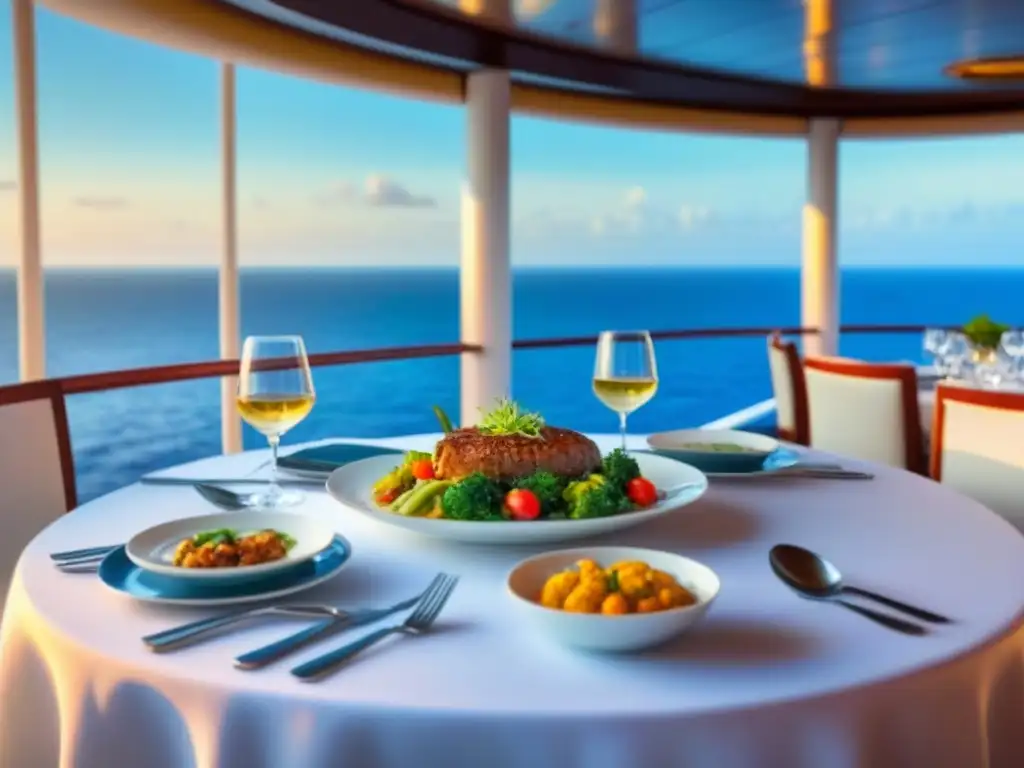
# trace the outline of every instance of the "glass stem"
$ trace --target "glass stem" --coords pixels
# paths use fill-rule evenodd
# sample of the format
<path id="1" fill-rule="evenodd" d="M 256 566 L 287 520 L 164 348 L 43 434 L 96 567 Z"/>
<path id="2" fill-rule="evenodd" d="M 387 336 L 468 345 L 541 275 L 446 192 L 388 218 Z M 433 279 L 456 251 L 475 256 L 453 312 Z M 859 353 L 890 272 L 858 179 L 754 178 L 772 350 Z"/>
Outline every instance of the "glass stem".
<path id="1" fill-rule="evenodd" d="M 278 452 L 280 441 L 280 435 L 268 436 L 268 441 L 270 445 L 272 453 L 272 458 L 270 470 L 270 480 L 266 495 L 271 498 L 275 498 L 281 495 L 282 491 L 278 483 Z"/>
<path id="2" fill-rule="evenodd" d="M 623 412 L 619 412 L 620 422 L 621 446 L 624 452 L 627 447 L 626 443 L 627 425 L 627 413 Z"/>

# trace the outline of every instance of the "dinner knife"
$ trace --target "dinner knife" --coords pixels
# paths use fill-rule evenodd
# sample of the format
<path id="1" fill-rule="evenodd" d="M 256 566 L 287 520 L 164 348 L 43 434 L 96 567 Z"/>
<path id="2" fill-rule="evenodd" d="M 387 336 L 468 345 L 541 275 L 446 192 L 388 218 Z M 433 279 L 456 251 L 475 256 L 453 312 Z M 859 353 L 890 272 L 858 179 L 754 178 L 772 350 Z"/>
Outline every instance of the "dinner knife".
<path id="1" fill-rule="evenodd" d="M 269 485 L 271 481 L 266 479 L 242 478 L 227 478 L 217 479 L 156 476 L 144 476 L 138 481 L 143 484 L 152 485 L 187 486 L 204 485 Z M 326 480 L 322 478 L 282 478 L 277 480 L 277 484 L 281 486 L 324 486 Z"/>
<path id="2" fill-rule="evenodd" d="M 343 619 L 330 618 L 319 622 L 282 639 L 236 657 L 234 661 L 236 667 L 246 670 L 260 669 L 320 640 L 345 630 L 373 623 L 392 614 L 412 607 L 422 598 L 421 594 L 390 607 L 354 613 Z"/>

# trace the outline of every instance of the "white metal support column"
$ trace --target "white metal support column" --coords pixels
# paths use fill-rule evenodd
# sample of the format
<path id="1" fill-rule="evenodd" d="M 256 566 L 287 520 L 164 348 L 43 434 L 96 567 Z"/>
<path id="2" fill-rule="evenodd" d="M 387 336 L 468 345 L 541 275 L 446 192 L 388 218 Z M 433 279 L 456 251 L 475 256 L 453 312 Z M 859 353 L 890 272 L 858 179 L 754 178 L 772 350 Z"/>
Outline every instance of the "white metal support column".
<path id="1" fill-rule="evenodd" d="M 818 336 L 805 336 L 803 344 L 804 353 L 812 355 L 838 355 L 839 329 L 839 300 L 840 296 L 838 254 L 836 243 L 838 207 L 838 151 L 841 123 L 838 119 L 818 119 L 808 121 L 808 178 L 807 197 L 803 214 L 803 243 L 801 301 L 801 325 L 820 329 Z M 811 86 L 826 87 L 835 83 L 835 31 L 832 0 L 806 0 L 805 58 L 808 82 Z"/>
<path id="2" fill-rule="evenodd" d="M 476 423 L 481 409 L 490 406 L 496 398 L 509 395 L 511 390 L 512 294 L 510 254 L 510 79 L 507 70 L 486 69 L 468 74 L 466 85 L 467 133 L 467 166 L 462 195 L 462 248 L 460 278 L 461 341 L 481 345 L 482 352 L 463 354 L 461 362 L 461 424 L 467 426 Z M 510 0 L 463 0 L 463 5 L 473 4 L 480 15 L 495 23 L 512 23 Z"/>
<path id="3" fill-rule="evenodd" d="M 239 289 L 237 227 L 236 93 L 235 66 L 229 63 L 221 63 L 221 148 L 222 170 L 222 244 L 218 278 L 219 288 L 219 325 L 220 355 L 222 359 L 236 359 L 239 355 Z M 221 378 L 222 443 L 225 454 L 242 450 L 241 423 L 236 411 L 237 376 Z"/>
<path id="4" fill-rule="evenodd" d="M 623 56 L 635 55 L 638 45 L 638 17 L 637 0 L 597 0 L 594 22 L 594 34 L 612 51 Z"/>
<path id="5" fill-rule="evenodd" d="M 40 209 L 34 5 L 33 0 L 12 0 L 12 24 L 14 40 L 14 57 L 19 168 L 18 188 L 20 215 L 19 229 L 20 253 L 17 276 L 17 292 L 20 378 L 24 381 L 45 378 L 44 286 L 41 257 Z"/>

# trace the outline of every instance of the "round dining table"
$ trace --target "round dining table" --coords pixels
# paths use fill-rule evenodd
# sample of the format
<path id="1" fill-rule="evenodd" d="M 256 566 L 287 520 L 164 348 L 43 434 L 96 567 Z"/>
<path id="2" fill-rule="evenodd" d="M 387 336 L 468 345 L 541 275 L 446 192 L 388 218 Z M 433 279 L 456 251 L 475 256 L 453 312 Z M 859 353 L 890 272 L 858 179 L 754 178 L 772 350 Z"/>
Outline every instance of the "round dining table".
<path id="1" fill-rule="evenodd" d="M 714 479 L 700 501 L 632 529 L 592 541 L 676 551 L 715 569 L 722 591 L 703 621 L 681 637 L 650 651 L 612 656 L 574 652 L 524 624 L 504 586 L 508 569 L 540 548 L 456 544 L 397 529 L 342 506 L 314 485 L 293 513 L 329 520 L 352 545 L 352 560 L 337 577 L 301 595 L 301 602 L 359 607 L 387 605 L 419 593 L 439 570 L 462 577 L 431 633 L 381 643 L 320 683 L 302 682 L 289 673 L 295 665 L 359 635 L 356 629 L 257 672 L 236 669 L 232 658 L 304 627 L 291 618 L 254 622 L 175 653 L 153 654 L 140 637 L 220 611 L 138 603 L 105 587 L 94 574 L 61 573 L 48 558 L 53 551 L 117 543 L 156 523 L 218 511 L 190 487 L 135 484 L 87 503 L 50 525 L 26 548 L 15 570 L 2 627 L 0 671 L 0 766 L 12 768 L 336 768 L 691 768 L 1019 768 L 1024 765 L 1024 536 L 981 505 L 925 478 L 890 468 L 838 458 L 843 466 L 875 473 L 868 481 L 779 476 Z M 803 600 L 779 581 L 769 568 L 768 549 L 785 541 L 827 555 L 850 583 L 949 616 L 952 624 L 930 626 L 924 637 L 900 634 L 828 601 Z M 242 477 L 266 461 L 266 451 L 214 457 L 172 470 L 179 477 Z M 352 442 L 430 450 L 437 434 Z M 603 450 L 614 448 L 618 437 L 596 436 Z M 837 458 L 809 451 L 815 461 Z"/>

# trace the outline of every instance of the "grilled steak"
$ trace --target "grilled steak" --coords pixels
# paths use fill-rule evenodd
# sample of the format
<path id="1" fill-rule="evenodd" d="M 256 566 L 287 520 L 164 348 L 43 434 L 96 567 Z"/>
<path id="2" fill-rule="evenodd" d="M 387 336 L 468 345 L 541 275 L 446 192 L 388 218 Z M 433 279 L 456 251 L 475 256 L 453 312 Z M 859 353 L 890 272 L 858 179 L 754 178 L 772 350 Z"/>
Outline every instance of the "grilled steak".
<path id="1" fill-rule="evenodd" d="M 601 454 L 596 444 L 584 435 L 572 430 L 549 427 L 542 428 L 540 438 L 531 438 L 519 435 L 484 435 L 475 427 L 457 429 L 445 436 L 436 446 L 434 457 L 435 474 L 440 479 L 458 480 L 477 471 L 495 480 L 510 480 L 544 470 L 560 476 L 574 477 L 597 471 L 601 468 Z"/>

